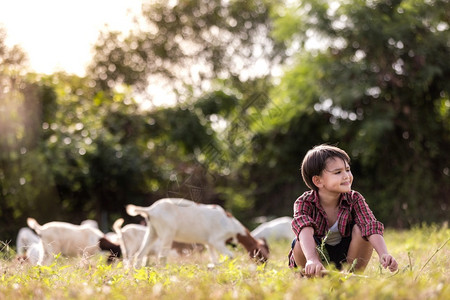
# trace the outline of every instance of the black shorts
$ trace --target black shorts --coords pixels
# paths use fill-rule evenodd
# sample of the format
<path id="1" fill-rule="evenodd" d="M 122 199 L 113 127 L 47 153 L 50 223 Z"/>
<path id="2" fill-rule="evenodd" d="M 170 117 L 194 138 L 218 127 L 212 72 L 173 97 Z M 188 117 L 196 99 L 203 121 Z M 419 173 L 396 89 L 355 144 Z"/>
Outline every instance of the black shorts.
<path id="1" fill-rule="evenodd" d="M 343 237 L 340 243 L 334 246 L 324 243 L 326 253 L 318 253 L 323 263 L 329 262 L 334 264 L 339 271 L 342 267 L 342 263 L 345 263 L 347 259 L 347 255 L 349 247 L 351 240 L 351 236 L 347 237 Z M 322 243 L 321 237 L 313 236 L 317 246 L 320 247 Z M 291 247 L 293 249 L 298 239 L 294 238 Z"/>

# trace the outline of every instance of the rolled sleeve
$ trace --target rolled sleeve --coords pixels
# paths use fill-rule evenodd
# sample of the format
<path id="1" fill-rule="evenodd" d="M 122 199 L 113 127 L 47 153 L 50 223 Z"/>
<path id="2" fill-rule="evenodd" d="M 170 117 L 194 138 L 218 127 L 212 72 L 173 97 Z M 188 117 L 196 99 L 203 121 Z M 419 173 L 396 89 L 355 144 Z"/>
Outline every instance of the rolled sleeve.
<path id="1" fill-rule="evenodd" d="M 383 235 L 384 231 L 384 225 L 376 219 L 373 213 L 370 209 L 364 198 L 357 192 L 355 201 L 353 206 L 355 222 L 359 227 L 361 231 L 362 237 L 367 239 L 370 235 L 377 234 Z"/>
<path id="2" fill-rule="evenodd" d="M 306 193 L 300 197 L 295 201 L 294 206 L 294 217 L 292 223 L 292 228 L 294 232 L 296 237 L 298 237 L 301 230 L 306 227 L 313 227 L 316 232 L 317 228 L 317 225 L 313 217 L 311 216 L 314 209 L 313 204 L 309 201 L 304 201 L 307 195 Z"/>
<path id="3" fill-rule="evenodd" d="M 359 225 L 361 232 L 362 237 L 366 238 L 370 236 L 370 235 L 377 234 L 383 235 L 384 231 L 384 225 L 380 222 L 375 220 L 369 223 Z"/>
<path id="4" fill-rule="evenodd" d="M 316 232 L 317 230 L 317 226 L 315 222 L 314 222 L 312 218 L 306 215 L 298 215 L 300 216 L 295 216 L 292 222 L 292 228 L 294 232 L 296 237 L 298 237 L 301 230 L 306 227 L 313 227 Z"/>

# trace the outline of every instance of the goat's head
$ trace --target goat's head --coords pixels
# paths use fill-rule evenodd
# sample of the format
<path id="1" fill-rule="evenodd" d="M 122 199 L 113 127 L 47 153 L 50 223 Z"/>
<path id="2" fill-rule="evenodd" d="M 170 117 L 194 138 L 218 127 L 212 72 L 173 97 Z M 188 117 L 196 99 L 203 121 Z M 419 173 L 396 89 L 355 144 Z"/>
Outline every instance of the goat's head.
<path id="1" fill-rule="evenodd" d="M 25 254 L 21 254 L 23 255 L 18 255 L 16 258 L 17 261 L 21 264 L 29 262 L 29 257 Z"/>
<path id="2" fill-rule="evenodd" d="M 257 239 L 253 238 L 247 229 L 246 235 L 242 235 L 238 234 L 237 239 L 246 249 L 251 259 L 255 260 L 255 262 L 260 263 L 264 263 L 268 260 L 269 256 L 269 247 L 265 239 Z"/>
<path id="3" fill-rule="evenodd" d="M 269 247 L 266 240 L 264 239 L 256 239 L 257 245 L 257 247 L 251 251 L 249 251 L 249 256 L 253 259 L 258 263 L 264 263 L 268 260 L 270 251 L 269 252 Z"/>
<path id="4" fill-rule="evenodd" d="M 105 251 L 109 251 L 110 253 L 107 260 L 108 263 L 112 263 L 113 262 L 122 255 L 120 245 L 115 244 L 108 240 L 107 238 L 103 237 L 99 239 L 99 246 L 101 250 Z"/>

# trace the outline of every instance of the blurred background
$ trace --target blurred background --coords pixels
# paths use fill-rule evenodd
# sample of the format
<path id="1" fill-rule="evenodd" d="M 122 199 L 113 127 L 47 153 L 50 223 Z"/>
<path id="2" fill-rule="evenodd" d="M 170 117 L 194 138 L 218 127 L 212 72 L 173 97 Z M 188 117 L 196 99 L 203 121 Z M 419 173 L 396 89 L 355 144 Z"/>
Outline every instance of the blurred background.
<path id="1" fill-rule="evenodd" d="M 354 177 L 353 189 L 362 193 L 377 217 L 388 227 L 407 228 L 416 224 L 448 222 L 450 193 L 450 4 L 448 0 L 333 1 L 317 0 L 207 0 L 156 1 L 130 1 L 127 7 L 117 1 L 37 1 L 17 1 L 24 5 L 15 16 L 0 14 L 0 241 L 15 241 L 18 229 L 25 226 L 27 216 L 35 217 L 41 224 L 55 220 L 78 223 L 85 219 L 96 219 L 105 232 L 119 216 L 136 222 L 125 214 L 124 206 L 130 203 L 146 206 L 163 197 L 181 197 L 204 203 L 217 203 L 229 210 L 252 230 L 256 217 L 292 216 L 293 203 L 307 188 L 301 180 L 300 165 L 304 154 L 315 145 L 325 143 L 339 146 L 349 153 Z M 34 43 L 9 36 L 7 20 L 20 20 Z M 43 58 L 62 57 L 55 65 Z M 42 56 L 37 55 L 32 45 L 39 45 Z"/>

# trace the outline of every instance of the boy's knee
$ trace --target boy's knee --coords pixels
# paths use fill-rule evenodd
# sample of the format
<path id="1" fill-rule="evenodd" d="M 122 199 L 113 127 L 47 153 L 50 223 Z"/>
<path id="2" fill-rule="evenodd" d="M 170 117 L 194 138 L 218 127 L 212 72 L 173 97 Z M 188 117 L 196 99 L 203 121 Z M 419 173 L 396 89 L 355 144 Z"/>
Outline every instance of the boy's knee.
<path id="1" fill-rule="evenodd" d="M 292 249 L 293 253 L 293 257 L 296 265 L 299 266 L 304 267 L 306 263 L 306 259 L 300 244 L 300 241 L 297 240 L 293 246 Z"/>
<path id="2" fill-rule="evenodd" d="M 354 240 L 368 242 L 367 238 L 365 238 L 362 236 L 362 232 L 358 225 L 354 224 L 352 230 L 352 240 Z"/>

